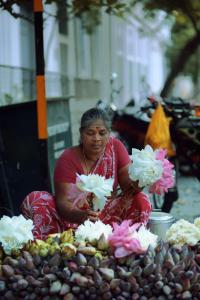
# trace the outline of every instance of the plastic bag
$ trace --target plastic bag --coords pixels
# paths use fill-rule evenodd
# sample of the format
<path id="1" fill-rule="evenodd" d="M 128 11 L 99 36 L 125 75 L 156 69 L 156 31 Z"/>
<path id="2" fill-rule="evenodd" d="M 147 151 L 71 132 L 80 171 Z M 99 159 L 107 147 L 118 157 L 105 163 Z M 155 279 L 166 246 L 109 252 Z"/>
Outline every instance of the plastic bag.
<path id="1" fill-rule="evenodd" d="M 175 151 L 171 140 L 170 131 L 169 127 L 171 118 L 166 117 L 165 113 L 161 104 L 159 104 L 155 110 L 152 116 L 145 138 L 145 145 L 148 144 L 154 149 L 162 148 L 167 150 L 167 155 L 170 157 L 175 155 Z"/>

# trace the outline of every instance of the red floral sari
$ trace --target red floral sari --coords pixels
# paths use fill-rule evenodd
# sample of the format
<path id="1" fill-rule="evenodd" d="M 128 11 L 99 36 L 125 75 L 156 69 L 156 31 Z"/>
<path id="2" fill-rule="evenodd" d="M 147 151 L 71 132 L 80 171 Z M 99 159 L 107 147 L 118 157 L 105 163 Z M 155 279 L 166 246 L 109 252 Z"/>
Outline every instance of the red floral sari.
<path id="1" fill-rule="evenodd" d="M 44 239 L 48 234 L 61 232 L 71 227 L 76 228 L 78 224 L 71 224 L 61 218 L 56 211 L 55 198 L 53 195 L 45 191 L 34 191 L 28 194 L 22 203 L 21 209 L 24 216 L 33 220 L 34 226 L 33 234 L 35 238 Z M 151 205 L 146 194 L 140 192 L 135 195 L 130 197 L 125 194 L 121 194 L 108 200 L 100 215 L 100 219 L 107 224 L 112 224 L 112 222 L 120 222 L 126 219 L 131 219 L 133 223 L 138 222 L 147 223 L 151 209 Z M 103 154 L 93 168 L 92 173 L 101 175 L 107 178 L 111 177 L 116 178 L 117 175 L 115 170 L 116 158 L 112 139 L 111 137 Z"/>

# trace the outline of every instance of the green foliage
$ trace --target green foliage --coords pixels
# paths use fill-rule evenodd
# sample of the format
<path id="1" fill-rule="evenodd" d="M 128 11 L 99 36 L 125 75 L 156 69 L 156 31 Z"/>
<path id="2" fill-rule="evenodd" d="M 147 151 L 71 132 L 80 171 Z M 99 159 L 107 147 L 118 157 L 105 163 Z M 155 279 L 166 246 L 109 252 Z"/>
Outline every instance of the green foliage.
<path id="1" fill-rule="evenodd" d="M 193 28 L 189 25 L 188 21 L 187 23 L 182 23 L 178 22 L 180 23 L 175 23 L 171 31 L 171 39 L 172 41 L 170 45 L 168 45 L 166 52 L 167 63 L 169 69 L 172 69 L 176 60 L 176 59 L 179 54 L 181 50 L 187 42 L 194 35 L 194 31 Z M 185 64 L 185 66 L 182 72 L 185 75 L 191 75 L 194 82 L 197 82 L 198 78 L 198 62 L 197 64 L 198 58 L 198 53 L 195 53 L 191 55 L 191 56 Z"/>
<path id="2" fill-rule="evenodd" d="M 138 5 L 143 8 L 144 15 L 144 19 L 149 18 L 149 20 L 156 18 L 158 10 L 166 13 L 166 19 L 172 20 L 173 18 L 174 25 L 172 29 L 172 42 L 169 46 L 166 53 L 168 61 L 168 65 L 171 69 L 171 73 L 166 80 L 166 84 L 163 89 L 164 90 L 163 95 L 168 91 L 169 87 L 175 76 L 177 76 L 179 72 L 183 72 L 187 74 L 191 74 L 196 81 L 198 71 L 196 61 L 198 58 L 196 54 L 198 47 L 200 43 L 199 39 L 200 29 L 200 0 L 119 0 L 73 0 L 69 1 L 65 0 L 44 0 L 44 4 L 61 4 L 68 9 L 68 17 L 75 16 L 85 20 L 90 18 L 90 23 L 85 24 L 86 31 L 90 32 L 101 22 L 100 15 L 102 9 L 109 14 L 114 14 L 119 17 L 122 17 L 126 14 L 131 15 L 136 5 Z M 6 10 L 16 18 L 22 16 L 13 12 L 13 5 L 15 4 L 19 5 L 23 2 L 32 2 L 32 0 L 0 0 L 0 9 Z M 190 53 L 186 50 L 190 44 L 190 43 L 193 38 L 193 51 Z M 180 61 L 184 56 L 184 61 L 180 62 Z"/>

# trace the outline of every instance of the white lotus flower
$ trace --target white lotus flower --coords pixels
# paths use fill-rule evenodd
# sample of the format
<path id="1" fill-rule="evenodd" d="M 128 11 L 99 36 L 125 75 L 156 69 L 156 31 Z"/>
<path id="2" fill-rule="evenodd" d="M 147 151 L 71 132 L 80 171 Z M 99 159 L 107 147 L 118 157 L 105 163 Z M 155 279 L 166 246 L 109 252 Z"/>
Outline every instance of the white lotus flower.
<path id="1" fill-rule="evenodd" d="M 112 227 L 109 225 L 104 224 L 103 222 L 99 220 L 95 222 L 89 221 L 91 220 L 86 220 L 83 224 L 79 225 L 75 232 L 75 237 L 76 241 L 80 242 L 83 241 L 87 241 L 91 242 L 99 239 L 102 234 L 104 234 L 106 241 L 108 237 L 112 232 Z"/>
<path id="2" fill-rule="evenodd" d="M 200 217 L 196 217 L 198 218 L 195 218 L 194 223 L 194 225 L 198 227 L 200 230 Z"/>
<path id="3" fill-rule="evenodd" d="M 141 247 L 143 251 L 147 251 L 147 250 L 150 245 L 154 248 L 156 247 L 158 239 L 158 236 L 150 232 L 149 228 L 148 230 L 144 225 L 141 225 L 139 229 L 139 230 L 134 232 L 133 237 L 137 238 L 139 241 L 141 245 Z"/>
<path id="4" fill-rule="evenodd" d="M 139 150 L 135 148 L 132 149 L 132 163 L 129 167 L 129 175 L 132 181 L 138 181 L 139 183 L 138 182 L 139 187 L 143 187 L 150 186 L 162 177 L 163 170 L 163 166 L 162 161 L 156 159 L 156 153 L 152 148 L 151 146 L 147 145 L 144 149 L 140 150 Z"/>
<path id="5" fill-rule="evenodd" d="M 169 228 L 166 233 L 166 239 L 169 243 L 173 244 L 177 244 L 181 245 L 181 246 L 185 244 L 194 245 L 200 240 L 200 229 L 194 224 L 190 223 L 190 222 L 183 219 L 180 219 Z"/>
<path id="6" fill-rule="evenodd" d="M 99 208 L 101 211 L 104 207 L 107 200 L 106 196 L 107 197 L 111 196 L 111 193 L 113 189 L 113 184 L 114 180 L 111 178 L 107 179 L 103 176 L 101 176 L 97 174 L 82 175 L 76 174 L 79 179 L 76 184 L 79 189 L 85 192 L 89 192 L 94 194 L 95 196 L 93 200 L 93 208 L 96 212 Z"/>
<path id="7" fill-rule="evenodd" d="M 11 251 L 21 249 L 29 240 L 33 240 L 34 238 L 32 232 L 33 226 L 34 228 L 32 220 L 28 220 L 23 217 L 23 215 L 19 215 L 19 216 L 10 217 L 6 216 L 3 216 L 0 220 L 0 242 L 6 254 L 11 254 Z"/>

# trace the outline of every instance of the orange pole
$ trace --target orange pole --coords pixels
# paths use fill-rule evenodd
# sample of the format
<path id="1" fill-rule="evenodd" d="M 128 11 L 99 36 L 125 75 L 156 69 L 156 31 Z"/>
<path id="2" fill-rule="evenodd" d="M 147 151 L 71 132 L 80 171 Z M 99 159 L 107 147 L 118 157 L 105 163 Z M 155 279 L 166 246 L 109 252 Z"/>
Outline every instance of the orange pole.
<path id="1" fill-rule="evenodd" d="M 34 0 L 34 14 L 35 20 L 36 50 L 36 82 L 37 104 L 37 109 L 38 131 L 38 138 L 41 139 L 46 139 L 48 138 L 47 129 L 47 111 L 46 96 L 45 91 L 44 58 L 43 33 L 43 19 L 42 15 L 43 13 L 43 9 L 42 0 Z"/>

